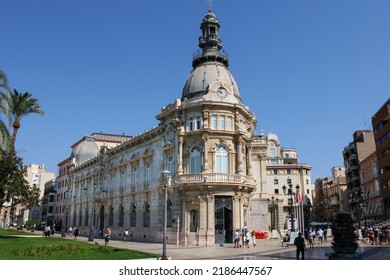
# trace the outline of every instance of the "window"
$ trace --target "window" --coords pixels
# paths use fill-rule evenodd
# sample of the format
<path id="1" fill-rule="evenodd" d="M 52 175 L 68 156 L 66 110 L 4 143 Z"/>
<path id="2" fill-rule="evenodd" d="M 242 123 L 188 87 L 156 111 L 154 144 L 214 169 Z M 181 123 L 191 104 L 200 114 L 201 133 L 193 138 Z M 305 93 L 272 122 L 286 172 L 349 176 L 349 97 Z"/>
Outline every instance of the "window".
<path id="1" fill-rule="evenodd" d="M 287 174 L 291 174 L 291 169 L 288 169 L 286 170 Z"/>
<path id="2" fill-rule="evenodd" d="M 212 116 L 212 129 L 217 129 L 217 116 L 218 115 L 214 114 Z"/>
<path id="3" fill-rule="evenodd" d="M 120 187 L 123 188 L 125 187 L 125 170 L 122 170 L 121 173 L 120 183 Z"/>
<path id="4" fill-rule="evenodd" d="M 190 155 L 190 173 L 200 173 L 201 171 L 201 154 L 200 149 L 198 146 L 194 146 L 191 150 Z"/>
<path id="5" fill-rule="evenodd" d="M 276 157 L 276 148 L 275 147 L 271 147 L 270 149 L 269 147 L 269 157 L 274 158 Z"/>
<path id="6" fill-rule="evenodd" d="M 84 225 L 87 226 L 88 226 L 89 213 L 87 208 L 85 211 L 85 218 Z"/>
<path id="7" fill-rule="evenodd" d="M 286 157 L 287 159 L 291 157 L 290 156 L 289 153 L 286 153 L 285 155 L 285 159 Z"/>
<path id="8" fill-rule="evenodd" d="M 112 174 L 111 185 L 112 189 L 116 188 L 115 187 L 115 173 Z"/>
<path id="9" fill-rule="evenodd" d="M 79 218 L 78 225 L 79 227 L 82 226 L 82 212 L 80 209 L 79 214 Z"/>
<path id="10" fill-rule="evenodd" d="M 131 206 L 130 222 L 130 226 L 135 227 L 136 225 L 136 206 L 134 202 Z"/>
<path id="11" fill-rule="evenodd" d="M 278 174 L 278 170 L 277 169 L 273 169 L 273 174 L 276 174 L 274 175 Z"/>
<path id="12" fill-rule="evenodd" d="M 274 194 L 279 194 L 279 189 L 274 189 Z"/>
<path id="13" fill-rule="evenodd" d="M 151 180 L 151 163 L 149 162 L 147 162 L 145 168 L 145 182 L 150 182 Z"/>
<path id="14" fill-rule="evenodd" d="M 143 226 L 145 227 L 149 227 L 150 225 L 150 206 L 148 202 L 146 202 L 144 208 L 144 217 Z"/>
<path id="15" fill-rule="evenodd" d="M 221 115 L 223 116 L 220 116 L 220 125 L 219 129 L 221 130 L 225 130 L 225 116 Z"/>
<path id="16" fill-rule="evenodd" d="M 228 173 L 228 152 L 226 147 L 222 146 L 218 146 L 216 149 L 215 162 L 216 169 L 215 172 L 220 173 Z"/>
<path id="17" fill-rule="evenodd" d="M 190 116 L 189 121 L 188 128 L 189 126 L 189 131 L 193 131 L 201 129 L 201 117 L 199 116 L 195 116 L 197 117 L 191 117 Z"/>
<path id="18" fill-rule="evenodd" d="M 196 130 L 202 129 L 201 128 L 201 118 L 202 117 L 198 116 L 196 118 L 196 125 L 195 126 Z"/>
<path id="19" fill-rule="evenodd" d="M 291 184 L 292 180 L 291 182 L 291 179 L 287 179 L 287 184 Z"/>
<path id="20" fill-rule="evenodd" d="M 274 179 L 274 184 L 278 184 L 278 179 Z"/>
<path id="21" fill-rule="evenodd" d="M 112 206 L 110 207 L 109 216 L 109 220 L 108 222 L 109 226 L 113 226 L 114 214 L 114 210 Z"/>
<path id="22" fill-rule="evenodd" d="M 133 167 L 132 170 L 132 180 L 131 178 L 132 182 L 132 185 L 136 185 L 137 183 L 137 167 Z"/>
<path id="23" fill-rule="evenodd" d="M 172 176 L 174 173 L 174 157 L 173 155 L 169 155 L 167 159 L 167 171 L 168 169 L 171 173 Z"/>
<path id="24" fill-rule="evenodd" d="M 119 215 L 118 226 L 122 227 L 124 224 L 124 206 L 122 205 L 120 205 L 119 211 Z"/>
<path id="25" fill-rule="evenodd" d="M 189 131 L 193 131 L 194 129 L 193 120 L 192 116 L 190 119 L 189 117 Z"/>
<path id="26" fill-rule="evenodd" d="M 227 130 L 232 131 L 232 118 L 233 117 L 229 116 L 227 118 Z"/>

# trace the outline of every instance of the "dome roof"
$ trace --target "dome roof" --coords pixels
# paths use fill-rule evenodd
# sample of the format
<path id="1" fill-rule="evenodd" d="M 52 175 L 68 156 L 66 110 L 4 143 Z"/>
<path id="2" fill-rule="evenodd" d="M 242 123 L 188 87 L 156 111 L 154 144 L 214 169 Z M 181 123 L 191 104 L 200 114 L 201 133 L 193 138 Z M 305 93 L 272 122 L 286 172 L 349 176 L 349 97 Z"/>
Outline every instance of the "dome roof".
<path id="1" fill-rule="evenodd" d="M 229 84 L 233 90 L 233 94 L 240 99 L 240 94 L 239 89 L 237 83 L 235 79 L 227 67 L 222 63 L 213 61 L 215 62 L 206 62 L 199 65 L 195 68 L 193 70 L 187 79 L 187 80 L 183 89 L 182 99 L 187 98 L 191 98 L 198 95 L 202 95 L 206 94 L 209 86 L 213 83 L 217 81 L 223 81 Z"/>
<path id="2" fill-rule="evenodd" d="M 267 136 L 267 140 L 270 141 L 279 142 L 278 137 L 278 136 L 271 131 L 270 131 Z"/>
<path id="3" fill-rule="evenodd" d="M 97 144 L 95 142 L 94 138 L 89 136 L 85 136 L 84 140 L 74 149 L 73 156 L 77 164 L 81 163 L 91 158 L 96 156 L 99 152 L 99 148 Z"/>

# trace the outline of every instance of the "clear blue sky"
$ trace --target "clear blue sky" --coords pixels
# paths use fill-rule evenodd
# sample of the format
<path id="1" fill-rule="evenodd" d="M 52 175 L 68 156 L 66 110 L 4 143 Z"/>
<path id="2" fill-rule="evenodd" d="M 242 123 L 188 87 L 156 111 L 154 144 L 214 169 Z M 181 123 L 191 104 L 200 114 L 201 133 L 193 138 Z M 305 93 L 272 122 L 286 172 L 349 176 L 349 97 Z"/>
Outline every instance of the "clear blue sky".
<path id="1" fill-rule="evenodd" d="M 28 91 L 37 99 L 46 113 L 46 117 L 30 116 L 23 119 L 16 147 L 25 164 L 45 164 L 47 171 L 57 172 L 57 164 L 68 157 L 71 152 L 70 146 L 82 137 L 95 132 L 134 135 L 158 125 L 154 117 L 160 112 L 160 108 L 181 97 L 182 89 L 191 70 L 192 54 L 198 49 L 199 25 L 207 9 L 207 0 L 130 1 L 74 0 L 61 1 L 43 0 L 2 0 L 0 22 L 2 28 L 0 50 L 0 69 L 7 73 L 11 87 L 21 92 Z M 313 166 L 312 179 L 330 176 L 330 167 L 343 165 L 342 150 L 352 139 L 353 131 L 371 128 L 371 118 L 390 95 L 390 1 L 386 0 L 294 0 L 267 1 L 263 0 L 213 0 L 213 10 L 222 24 L 220 32 L 224 48 L 229 54 L 231 71 L 239 84 L 243 101 L 258 118 L 257 133 L 272 131 L 277 134 L 283 146 L 296 148 L 301 162 Z"/>

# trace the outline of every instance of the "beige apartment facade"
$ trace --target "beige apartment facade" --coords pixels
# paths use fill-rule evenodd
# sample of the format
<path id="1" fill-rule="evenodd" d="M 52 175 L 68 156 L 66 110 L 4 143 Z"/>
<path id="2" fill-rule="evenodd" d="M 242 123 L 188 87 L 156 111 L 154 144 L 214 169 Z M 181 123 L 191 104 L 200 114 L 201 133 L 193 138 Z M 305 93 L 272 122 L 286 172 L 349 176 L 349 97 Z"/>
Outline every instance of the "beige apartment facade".
<path id="1" fill-rule="evenodd" d="M 39 205 L 34 206 L 30 209 L 26 208 L 26 206 L 21 204 L 16 204 L 12 208 L 10 203 L 1 209 L 0 218 L 0 227 L 8 227 L 12 225 L 24 225 L 29 219 L 33 222 L 41 222 L 41 210 Z M 25 178 L 30 185 L 30 187 L 34 185 L 38 187 L 40 191 L 40 195 L 39 199 L 42 199 L 44 192 L 46 183 L 54 179 L 54 173 L 46 171 L 44 165 L 31 164 L 26 167 L 26 174 Z"/>
<path id="2" fill-rule="evenodd" d="M 226 242 L 232 242 L 234 230 L 238 228 L 269 232 L 272 216 L 276 213 L 279 231 L 284 230 L 289 216 L 288 195 L 282 194 L 282 185 L 299 185 L 302 193 L 310 186 L 310 166 L 300 163 L 295 149 L 282 149 L 276 135 L 272 133 L 256 135 L 255 131 L 257 122 L 255 115 L 244 104 L 236 81 L 228 68 L 229 60 L 218 35 L 220 23 L 210 9 L 201 22 L 202 35 L 199 39 L 200 52 L 194 55 L 192 64 L 193 69 L 185 83 L 181 98 L 163 107 L 156 117 L 159 122 L 157 127 L 113 147 L 101 146 L 97 155 L 82 161 L 76 159 L 85 158 L 83 149 L 74 150 L 68 172 L 67 187 L 68 192 L 64 214 L 65 226 L 79 226 L 81 235 L 101 236 L 107 226 L 111 227 L 113 239 L 121 238 L 125 228 L 130 232 L 129 241 L 163 242 L 165 198 L 167 202 L 167 242 L 185 245 L 211 246 Z M 269 206 L 272 197 L 279 199 L 277 208 Z M 169 171 L 169 178 L 161 176 Z M 277 177 L 279 186 L 274 186 Z"/>

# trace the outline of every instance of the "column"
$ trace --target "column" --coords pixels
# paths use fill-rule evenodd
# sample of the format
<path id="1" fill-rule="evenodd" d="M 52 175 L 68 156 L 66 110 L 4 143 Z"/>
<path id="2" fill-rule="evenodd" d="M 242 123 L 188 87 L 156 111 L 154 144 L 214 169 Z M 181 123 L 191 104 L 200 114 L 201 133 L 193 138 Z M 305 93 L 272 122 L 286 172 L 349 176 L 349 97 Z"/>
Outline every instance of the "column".
<path id="1" fill-rule="evenodd" d="M 204 165 L 203 172 L 206 172 L 207 174 L 208 168 L 208 142 L 209 138 L 207 134 L 206 133 L 203 137 L 204 143 Z"/>
<path id="2" fill-rule="evenodd" d="M 183 136 L 181 135 L 179 135 L 178 140 L 178 174 L 181 175 L 183 174 Z"/>
<path id="3" fill-rule="evenodd" d="M 248 176 L 252 176 L 253 175 L 252 168 L 252 157 L 251 152 L 252 154 L 252 149 L 251 145 L 247 145 L 247 172 Z"/>
<path id="4" fill-rule="evenodd" d="M 236 143 L 237 155 L 237 173 L 241 175 L 242 175 L 243 171 L 242 153 L 242 150 L 241 137 L 237 137 Z"/>

